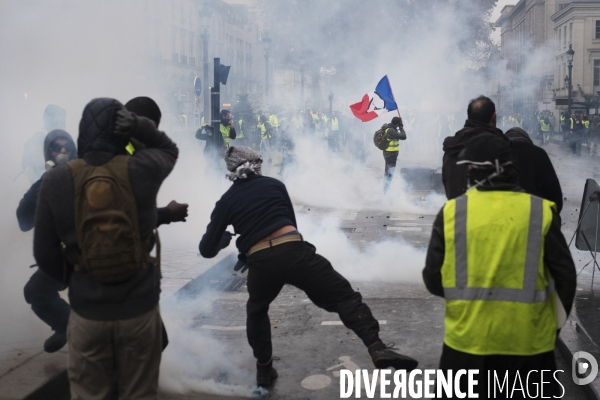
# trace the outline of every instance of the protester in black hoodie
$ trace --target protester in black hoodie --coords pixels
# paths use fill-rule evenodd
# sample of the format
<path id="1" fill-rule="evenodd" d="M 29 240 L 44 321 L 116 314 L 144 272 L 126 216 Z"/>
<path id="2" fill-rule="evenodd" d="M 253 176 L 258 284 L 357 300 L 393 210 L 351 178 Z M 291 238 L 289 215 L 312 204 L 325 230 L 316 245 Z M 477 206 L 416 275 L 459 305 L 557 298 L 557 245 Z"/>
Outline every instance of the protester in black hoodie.
<path id="1" fill-rule="evenodd" d="M 27 303 L 31 305 L 33 311 L 39 318 L 51 327 L 54 332 L 44 343 L 44 350 L 51 353 L 60 350 L 67 342 L 66 331 L 70 308 L 67 302 L 60 297 L 59 291 L 64 290 L 65 286 L 49 277 L 39 268 L 31 277 L 24 288 L 24 296 Z M 71 136 L 65 131 L 61 129 L 56 129 L 49 132 L 44 139 L 43 152 L 47 170 L 76 158 L 76 146 Z M 37 199 L 44 175 L 31 186 L 20 202 L 16 213 L 20 229 L 24 232 L 31 230 L 34 226 Z"/>
<path id="2" fill-rule="evenodd" d="M 67 330 L 69 349 L 68 372 L 72 398 L 108 398 L 115 371 L 118 376 L 120 398 L 156 398 L 159 368 L 161 353 L 161 320 L 158 308 L 160 289 L 160 272 L 153 262 L 143 262 L 130 278 L 120 283 L 104 284 L 85 271 L 73 268 L 79 264 L 78 243 L 75 222 L 75 188 L 71 167 L 63 164 L 46 173 L 40 190 L 34 233 L 34 255 L 41 270 L 57 280 L 69 284 L 69 297 L 72 309 Z M 178 155 L 177 146 L 162 132 L 158 131 L 152 121 L 129 112 L 116 99 L 93 99 L 85 108 L 79 128 L 78 155 L 87 165 L 98 166 L 105 165 L 117 155 L 127 155 L 126 147 L 131 136 L 146 147 L 136 151 L 127 161 L 129 179 L 138 215 L 137 222 L 140 241 L 150 243 L 157 220 L 156 197 L 162 182 L 172 170 Z"/>
<path id="3" fill-rule="evenodd" d="M 534 144 L 527 133 L 521 128 L 512 128 L 506 132 L 505 136 L 509 138 L 511 143 L 511 153 L 517 168 L 518 176 L 518 185 L 524 189 L 527 193 L 552 201 L 556 204 L 558 213 L 562 210 L 563 202 L 561 186 L 552 163 L 545 150 L 535 145 Z"/>
<path id="4" fill-rule="evenodd" d="M 492 100 L 484 96 L 480 96 L 469 102 L 467 113 L 468 118 L 465 123 L 465 126 L 453 136 L 445 139 L 443 145 L 444 156 L 443 157 L 442 178 L 447 198 L 452 199 L 457 197 L 465 193 L 467 189 L 466 166 L 462 165 L 455 165 L 458 160 L 458 155 L 467 145 L 473 138 L 483 133 L 490 133 L 498 136 L 504 138 L 501 130 L 496 128 L 496 115 L 495 106 Z"/>

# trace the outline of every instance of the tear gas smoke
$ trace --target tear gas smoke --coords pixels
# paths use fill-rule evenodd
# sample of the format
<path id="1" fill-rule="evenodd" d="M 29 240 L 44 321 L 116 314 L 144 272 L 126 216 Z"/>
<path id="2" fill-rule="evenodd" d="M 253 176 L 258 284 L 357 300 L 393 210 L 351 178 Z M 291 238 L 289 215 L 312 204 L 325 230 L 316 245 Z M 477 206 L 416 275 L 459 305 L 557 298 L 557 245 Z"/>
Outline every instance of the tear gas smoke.
<path id="1" fill-rule="evenodd" d="M 0 71 L 0 107 L 3 111 L 0 127 L 6 148 L 1 162 L 2 208 L 0 212 L 3 266 L 0 270 L 0 301 L 6 305 L 0 312 L 0 334 L 10 327 L 16 333 L 34 330 L 46 337 L 51 331 L 34 316 L 23 299 L 22 289 L 32 272 L 31 233 L 19 233 L 14 212 L 20 198 L 30 185 L 24 175 L 12 181 L 21 171 L 21 149 L 28 138 L 43 127 L 42 113 L 46 105 L 53 103 L 67 109 L 66 129 L 76 139 L 82 108 L 94 97 L 112 97 L 124 102 L 142 94 L 154 98 L 164 112 L 161 126 L 180 146 L 180 158 L 172 174 L 164 183 L 158 199 L 159 207 L 173 199 L 190 204 L 188 222 L 160 227 L 164 249 L 196 249 L 215 202 L 230 185 L 223 170 L 216 173 L 207 167 L 202 155 L 203 144 L 193 139 L 193 132 L 172 131 L 174 117 L 166 88 L 169 72 L 146 57 L 152 21 L 171 24 L 161 13 L 167 2 L 118 2 L 114 0 L 97 3 L 55 0 L 46 2 L 4 1 L 0 5 L 0 51 L 3 55 Z M 435 120 L 436 113 L 456 113 L 455 131 L 463 122 L 468 99 L 487 91 L 480 78 L 473 78 L 467 62 L 457 51 L 469 38 L 469 31 L 463 24 L 473 1 L 464 2 L 464 9 L 447 6 L 445 1 L 428 2 L 427 23 L 404 16 L 402 25 L 393 25 L 394 19 L 387 19 L 386 31 L 392 39 L 377 43 L 381 36 L 369 33 L 374 25 L 364 24 L 360 12 L 339 12 L 344 2 L 327 2 L 333 13 L 313 19 L 307 13 L 301 33 L 312 39 L 313 61 L 318 62 L 317 53 L 334 47 L 343 61 L 337 67 L 306 65 L 324 74 L 313 88 L 316 99 L 331 89 L 335 92 L 334 110 L 347 110 L 347 105 L 359 100 L 385 74 L 389 75 L 404 118 L 408 139 L 403 146 L 398 166 L 441 166 L 440 142 L 447 133 L 437 128 L 444 122 L 442 116 Z M 389 114 L 372 122 L 353 124 L 349 131 L 365 144 L 367 164 L 359 164 L 352 153 L 332 154 L 326 150 L 326 141 L 296 140 L 297 168 L 284 177 L 293 202 L 329 208 L 381 210 L 435 215 L 443 203 L 442 196 L 432 195 L 416 203 L 396 171 L 389 199 L 381 200 L 383 161 L 380 152 L 370 143 L 373 132 L 394 115 Z M 194 315 L 211 307 L 211 301 L 200 297 L 191 303 L 163 303 L 162 310 L 171 342 L 163 355 L 161 387 L 176 392 L 202 391 L 225 394 L 246 395 L 253 378 L 249 348 L 228 348 L 221 342 L 190 328 Z M 382 280 L 406 283 L 420 283 L 420 271 L 424 263 L 424 252 L 396 238 L 368 244 L 360 250 L 344 236 L 335 220 L 326 218 L 318 223 L 299 214 L 299 229 L 338 270 L 352 280 Z M 213 380 L 218 370 L 226 370 L 230 378 L 227 385 Z M 359 32 L 362 39 L 349 43 L 344 38 L 349 29 Z M 415 115 L 422 120 L 409 128 L 406 124 Z M 149 3 L 152 16 L 144 18 Z M 330 28 L 326 42 L 321 35 Z"/>

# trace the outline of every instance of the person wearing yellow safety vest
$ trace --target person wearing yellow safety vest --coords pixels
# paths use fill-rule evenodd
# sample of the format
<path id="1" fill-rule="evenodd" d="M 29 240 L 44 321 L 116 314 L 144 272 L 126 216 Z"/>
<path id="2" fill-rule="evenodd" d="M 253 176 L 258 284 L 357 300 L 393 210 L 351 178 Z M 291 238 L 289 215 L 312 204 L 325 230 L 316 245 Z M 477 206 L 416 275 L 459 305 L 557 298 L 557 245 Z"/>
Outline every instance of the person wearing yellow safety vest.
<path id="1" fill-rule="evenodd" d="M 387 194 L 395 171 L 400 147 L 399 140 L 406 140 L 406 134 L 403 128 L 402 118 L 398 117 L 393 117 L 390 124 L 384 124 L 381 129 L 385 129 L 385 135 L 389 142 L 389 146 L 383 151 L 383 155 L 385 162 L 384 177 L 383 181 L 384 189 L 384 194 Z"/>
<path id="2" fill-rule="evenodd" d="M 549 143 L 550 138 L 551 126 L 549 118 L 546 116 L 541 116 L 539 117 L 538 118 L 538 126 L 539 132 L 541 136 L 541 144 Z"/>
<path id="3" fill-rule="evenodd" d="M 495 373 L 501 381 L 508 374 L 509 388 L 519 376 L 529 393 L 535 393 L 536 386 L 543 382 L 545 395 L 560 394 L 560 388 L 553 375 L 557 368 L 554 353 L 557 330 L 565 321 L 571 309 L 576 289 L 576 271 L 568 246 L 560 230 L 560 217 L 553 202 L 525 193 L 518 185 L 517 171 L 511 160 L 510 143 L 488 132 L 472 139 L 459 157 L 459 163 L 467 165 L 467 173 L 471 188 L 464 194 L 448 201 L 437 215 L 434 223 L 423 274 L 424 283 L 430 292 L 445 299 L 445 333 L 439 369 L 443 371 L 479 370 L 476 392 L 480 398 L 488 398 L 487 387 L 488 372 Z M 550 370 L 544 378 L 540 379 L 540 370 Z M 513 398 L 502 392 L 497 398 Z M 464 389 L 467 383 L 465 377 L 460 386 Z"/>
<path id="4" fill-rule="evenodd" d="M 342 140 L 339 122 L 336 112 L 332 112 L 332 116 L 327 121 L 327 127 L 329 131 L 328 136 L 328 143 L 330 151 L 337 152 L 341 151 Z"/>
<path id="5" fill-rule="evenodd" d="M 561 114 L 559 120 L 559 127 L 560 131 L 563 135 L 563 142 L 566 141 L 567 141 L 567 131 L 568 131 L 565 126 L 565 122 L 566 118 L 565 116 L 565 112 L 561 112 Z"/>
<path id="6" fill-rule="evenodd" d="M 223 109 L 220 113 L 221 122 L 220 125 L 220 132 L 223 138 L 225 148 L 230 148 L 230 141 L 236 139 L 237 135 L 233 122 L 231 118 L 231 114 L 229 110 Z"/>
<path id="7" fill-rule="evenodd" d="M 238 128 L 236 131 L 237 132 L 236 141 L 236 146 L 245 146 L 246 140 L 245 141 L 244 128 L 245 130 L 244 122 L 242 118 L 241 118 L 237 120 L 237 124 Z"/>
<path id="8" fill-rule="evenodd" d="M 582 143 L 583 147 L 588 145 L 589 133 L 590 120 L 587 114 L 583 114 L 581 122 L 583 126 Z"/>
<path id="9" fill-rule="evenodd" d="M 268 119 L 264 114 L 259 117 L 259 122 L 258 126 L 260 133 L 261 139 L 259 149 L 261 155 L 263 159 L 267 157 L 267 163 L 272 163 L 271 140 L 273 136 L 273 132 L 272 127 Z"/>

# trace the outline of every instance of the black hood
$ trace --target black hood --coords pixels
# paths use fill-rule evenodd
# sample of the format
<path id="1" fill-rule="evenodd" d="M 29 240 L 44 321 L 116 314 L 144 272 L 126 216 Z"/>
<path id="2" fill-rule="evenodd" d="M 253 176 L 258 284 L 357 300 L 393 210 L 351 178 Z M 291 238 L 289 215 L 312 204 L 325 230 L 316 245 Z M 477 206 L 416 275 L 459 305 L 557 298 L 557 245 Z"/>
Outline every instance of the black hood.
<path id="1" fill-rule="evenodd" d="M 467 119 L 463 128 L 457 132 L 454 136 L 448 137 L 443 141 L 443 150 L 447 153 L 456 153 L 463 149 L 470 140 L 475 136 L 482 133 L 490 133 L 501 137 L 507 140 L 500 129 L 493 127 L 488 124 L 477 121 Z"/>
<path id="2" fill-rule="evenodd" d="M 509 129 L 505 134 L 505 136 L 509 138 L 511 142 L 523 143 L 527 143 L 532 145 L 534 144 L 527 132 L 520 128 L 516 127 Z"/>
<path id="3" fill-rule="evenodd" d="M 113 134 L 115 125 L 116 112 L 124 107 L 120 102 L 114 99 L 106 98 L 97 98 L 89 102 L 84 109 L 81 121 L 79 126 L 78 149 L 79 158 L 82 158 L 85 153 L 92 151 L 108 152 L 114 155 L 123 154 L 127 154 L 125 147 L 129 142 L 119 138 Z"/>
<path id="4" fill-rule="evenodd" d="M 76 147 L 75 143 L 70 134 L 65 131 L 61 129 L 56 129 L 49 132 L 46 136 L 44 140 L 44 153 L 45 161 L 50 161 L 50 160 L 54 161 L 51 155 L 50 146 L 55 139 L 61 138 L 65 139 L 71 143 L 75 149 Z M 77 158 L 77 152 L 73 152 L 68 160 L 72 160 Z"/>

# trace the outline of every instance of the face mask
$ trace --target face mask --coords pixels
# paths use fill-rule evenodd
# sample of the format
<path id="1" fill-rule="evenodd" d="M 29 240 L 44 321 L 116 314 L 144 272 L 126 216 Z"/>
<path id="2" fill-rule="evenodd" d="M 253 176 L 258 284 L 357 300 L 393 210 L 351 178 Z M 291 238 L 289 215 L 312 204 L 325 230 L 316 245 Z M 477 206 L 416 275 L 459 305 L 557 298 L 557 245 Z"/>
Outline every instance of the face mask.
<path id="1" fill-rule="evenodd" d="M 229 125 L 229 124 L 231 121 L 231 119 L 229 118 L 222 118 L 221 120 L 221 124 L 225 125 Z"/>
<path id="2" fill-rule="evenodd" d="M 62 154 L 58 154 L 55 158 L 55 161 L 56 165 L 61 165 L 66 164 L 69 160 L 69 156 L 68 154 L 60 153 Z"/>

